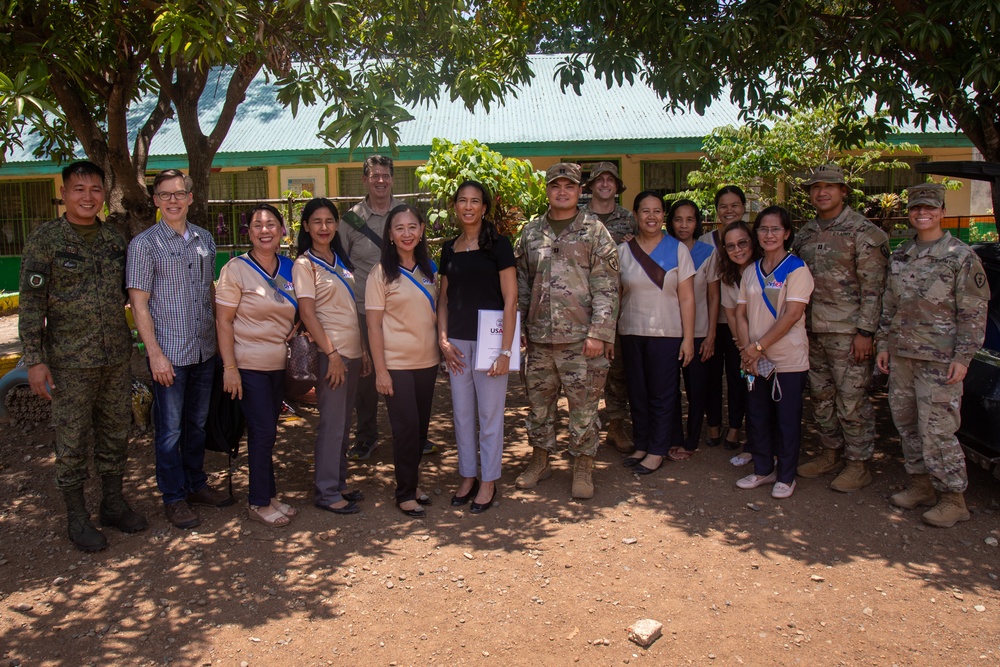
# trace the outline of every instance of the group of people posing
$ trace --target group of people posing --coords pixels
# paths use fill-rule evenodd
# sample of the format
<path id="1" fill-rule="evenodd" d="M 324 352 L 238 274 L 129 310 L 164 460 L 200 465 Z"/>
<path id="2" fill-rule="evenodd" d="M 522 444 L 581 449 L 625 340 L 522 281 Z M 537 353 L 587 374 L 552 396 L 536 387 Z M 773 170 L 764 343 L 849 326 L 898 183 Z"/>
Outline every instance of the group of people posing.
<path id="1" fill-rule="evenodd" d="M 421 211 L 392 197 L 393 160 L 373 155 L 363 165 L 366 198 L 342 215 L 333 201 L 317 197 L 303 208 L 295 261 L 278 253 L 287 231 L 280 211 L 260 203 L 249 214 L 250 251 L 228 261 L 214 285 L 215 244 L 209 232 L 187 221 L 192 181 L 176 169 L 159 173 L 152 188 L 161 219 L 129 243 L 98 218 L 104 202 L 103 172 L 90 162 L 73 163 L 63 171 L 64 217 L 38 227 L 26 244 L 22 264 L 20 329 L 32 389 L 53 402 L 56 430 L 56 478 L 67 504 L 69 537 L 82 550 L 102 549 L 107 539 L 90 521 L 83 495 L 89 440 L 102 484 L 101 522 L 129 533 L 147 527 L 121 494 L 127 447 L 130 337 L 124 316 L 125 286 L 153 379 L 156 476 L 168 520 L 180 529 L 199 525 L 194 506 L 230 506 L 233 497 L 208 485 L 203 467 L 206 420 L 213 378 L 221 371 L 223 389 L 240 401 L 247 423 L 249 518 L 273 527 L 289 525 L 299 511 L 278 497 L 272 456 L 284 393 L 287 340 L 305 332 L 318 349 L 314 506 L 339 515 L 359 512 L 364 493 L 346 485 L 348 462 L 369 457 L 378 439 L 375 417 L 379 394 L 385 398 L 392 435 L 396 507 L 409 517 L 423 517 L 432 500 L 419 486 L 419 466 L 427 443 L 435 381 L 442 364 L 450 377 L 459 477 L 450 505 L 480 513 L 492 508 L 501 474 L 505 401 L 511 362 L 523 348 L 530 460 L 514 483 L 525 490 L 552 476 L 559 394 L 567 396 L 572 498 L 594 497 L 593 467 L 600 434 L 599 399 L 605 396 L 608 438 L 635 474 L 652 475 L 668 460 L 682 462 L 697 453 L 707 417 L 707 444 L 736 449 L 746 420 L 744 451 L 731 461 L 754 469 L 735 483 L 744 490 L 769 484 L 776 499 L 793 495 L 797 476 L 812 478 L 837 471 L 831 489 L 857 491 L 873 481 L 867 465 L 874 448 L 874 410 L 865 392 L 875 364 L 890 377 L 890 409 L 901 436 L 911 487 L 891 498 L 898 507 L 932 506 L 923 520 L 942 527 L 967 519 L 965 461 L 956 438 L 964 372 L 983 339 L 989 290 L 976 253 L 942 229 L 944 186 L 925 184 L 909 189 L 909 217 L 917 236 L 890 253 L 886 234 L 847 206 L 843 174 L 835 164 L 814 168 L 803 184 L 818 215 L 796 232 L 785 208 L 769 206 L 747 224 L 745 194 L 734 185 L 720 190 L 715 200 L 719 230 L 705 234 L 700 207 L 688 199 L 667 203 L 652 190 L 636 195 L 631 213 L 616 203 L 625 188 L 613 163 L 597 163 L 585 182 L 578 164 L 558 163 L 546 171 L 547 212 L 527 223 L 514 246 L 490 222 L 491 195 L 479 181 L 462 182 L 451 199 L 460 234 L 443 245 L 438 266 L 431 260 Z M 822 448 L 819 456 L 799 466 L 804 391 L 808 382 Z M 484 316 L 500 331 L 500 348 L 479 349 Z M 723 383 L 728 402 L 728 429 L 722 430 Z M 358 412 L 355 445 L 348 448 L 353 412 Z M 681 383 L 687 400 L 687 420 L 682 420 Z"/>

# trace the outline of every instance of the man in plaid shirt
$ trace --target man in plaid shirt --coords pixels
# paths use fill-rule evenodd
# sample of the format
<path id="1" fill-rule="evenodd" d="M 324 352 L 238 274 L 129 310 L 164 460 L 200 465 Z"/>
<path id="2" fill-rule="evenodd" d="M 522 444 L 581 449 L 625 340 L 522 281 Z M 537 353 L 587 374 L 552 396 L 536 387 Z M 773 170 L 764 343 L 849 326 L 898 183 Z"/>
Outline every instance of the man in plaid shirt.
<path id="1" fill-rule="evenodd" d="M 193 528 L 201 522 L 190 505 L 222 507 L 234 504 L 234 497 L 209 487 L 203 468 L 206 434 L 205 429 L 215 369 L 216 342 L 213 285 L 216 245 L 209 232 L 187 221 L 188 209 L 193 200 L 191 179 L 177 169 L 168 169 L 156 175 L 153 196 L 160 213 L 160 221 L 131 240 L 128 250 L 126 280 L 136 326 L 146 348 L 149 366 L 153 380 L 156 475 L 168 520 L 177 528 Z"/>

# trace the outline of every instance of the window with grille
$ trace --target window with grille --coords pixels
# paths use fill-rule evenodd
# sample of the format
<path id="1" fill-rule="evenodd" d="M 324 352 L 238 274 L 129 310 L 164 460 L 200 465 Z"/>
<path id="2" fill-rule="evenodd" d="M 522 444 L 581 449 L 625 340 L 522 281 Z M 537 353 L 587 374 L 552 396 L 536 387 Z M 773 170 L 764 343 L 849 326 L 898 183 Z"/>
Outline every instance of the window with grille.
<path id="1" fill-rule="evenodd" d="M 246 222 L 246 214 L 255 204 L 245 202 L 268 199 L 267 180 L 267 172 L 263 170 L 237 172 L 215 172 L 210 175 L 208 203 L 210 230 L 215 235 L 217 246 L 247 245 L 249 239 L 240 232 Z"/>
<path id="2" fill-rule="evenodd" d="M 662 195 L 668 195 L 684 191 L 689 189 L 687 178 L 689 173 L 698 169 L 701 164 L 697 161 L 645 161 L 641 163 L 643 190 L 651 190 Z"/>
<path id="3" fill-rule="evenodd" d="M 908 168 L 868 172 L 864 174 L 864 183 L 861 188 L 866 196 L 888 193 L 900 194 L 907 188 L 925 181 L 925 176 L 916 172 L 915 165 L 921 163 L 930 161 L 925 157 L 915 157 L 911 158 L 895 158 L 895 160 L 909 164 Z"/>
<path id="4" fill-rule="evenodd" d="M 54 181 L 50 179 L 33 181 L 0 181 L 0 255 L 11 256 L 21 255 L 26 237 L 41 223 L 58 217 L 58 210 L 54 200 Z"/>
<path id="5" fill-rule="evenodd" d="M 363 174 L 363 168 L 340 168 L 338 172 L 340 197 L 356 197 L 361 200 L 366 194 L 362 180 Z M 395 166 L 393 172 L 393 192 L 399 194 L 406 194 L 422 191 L 419 185 L 419 178 L 416 174 L 416 167 L 407 167 Z"/>

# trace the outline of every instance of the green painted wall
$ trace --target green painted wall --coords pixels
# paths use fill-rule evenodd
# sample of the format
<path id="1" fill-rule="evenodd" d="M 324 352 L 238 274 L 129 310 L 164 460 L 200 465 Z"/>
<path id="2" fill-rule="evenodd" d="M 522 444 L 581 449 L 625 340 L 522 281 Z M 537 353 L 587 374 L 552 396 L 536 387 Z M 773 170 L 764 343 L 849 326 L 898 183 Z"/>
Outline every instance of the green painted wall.
<path id="1" fill-rule="evenodd" d="M 0 292 L 17 292 L 19 288 L 20 256 L 0 256 Z"/>
<path id="2" fill-rule="evenodd" d="M 0 256 L 0 292 L 17 292 L 19 288 L 20 256 Z M 219 271 L 233 255 L 230 251 L 218 251 L 216 261 L 216 278 L 218 278 Z M 241 250 L 238 254 L 242 254 Z"/>

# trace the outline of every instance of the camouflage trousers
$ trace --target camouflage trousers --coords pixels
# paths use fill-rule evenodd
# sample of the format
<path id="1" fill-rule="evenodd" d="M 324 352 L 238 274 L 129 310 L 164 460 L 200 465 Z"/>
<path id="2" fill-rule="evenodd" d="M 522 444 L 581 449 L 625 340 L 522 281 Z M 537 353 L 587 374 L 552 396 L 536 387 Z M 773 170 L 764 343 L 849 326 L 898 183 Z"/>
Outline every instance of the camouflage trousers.
<path id="1" fill-rule="evenodd" d="M 129 429 L 131 425 L 131 384 L 128 362 L 117 365 L 83 369 L 50 368 L 55 386 L 52 392 L 52 411 L 55 430 L 55 462 L 56 484 L 61 490 L 81 487 L 88 476 L 87 457 L 91 444 L 96 472 L 101 476 L 122 475 L 126 468 Z"/>
<path id="2" fill-rule="evenodd" d="M 963 384 L 946 385 L 948 363 L 921 360 L 892 356 L 890 360 L 889 389 L 889 405 L 894 423 L 900 435 L 906 472 L 912 475 L 930 474 L 935 488 L 943 492 L 964 492 L 968 484 L 964 453 L 955 434 L 959 430 Z"/>
<path id="3" fill-rule="evenodd" d="M 624 420 L 628 415 L 628 396 L 624 366 L 621 350 L 620 337 L 616 336 L 614 348 L 614 357 L 610 364 L 604 391 L 605 411 L 605 416 L 609 421 L 616 420 Z"/>
<path id="4" fill-rule="evenodd" d="M 526 355 L 525 387 L 529 405 L 526 421 L 529 443 L 553 453 L 557 451 L 555 426 L 560 387 L 567 398 L 569 406 L 569 451 L 573 456 L 586 455 L 593 456 L 597 453 L 600 422 L 598 415 L 599 400 L 603 391 L 610 363 L 603 355 L 588 360 L 582 353 L 582 342 L 554 345 L 529 343 Z"/>
<path id="5" fill-rule="evenodd" d="M 825 333 L 809 335 L 809 367 L 808 376 L 814 417 L 823 447 L 829 449 L 843 449 L 847 460 L 866 461 L 873 456 L 875 433 L 874 408 L 866 393 L 866 389 L 871 378 L 873 367 L 873 360 L 857 363 L 849 353 L 854 334 Z"/>

